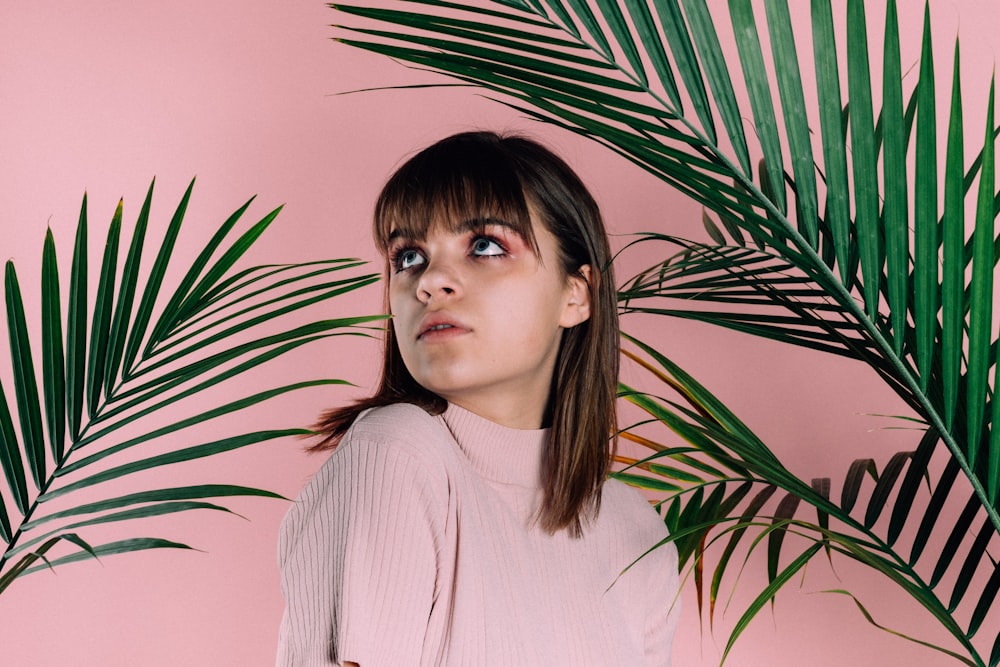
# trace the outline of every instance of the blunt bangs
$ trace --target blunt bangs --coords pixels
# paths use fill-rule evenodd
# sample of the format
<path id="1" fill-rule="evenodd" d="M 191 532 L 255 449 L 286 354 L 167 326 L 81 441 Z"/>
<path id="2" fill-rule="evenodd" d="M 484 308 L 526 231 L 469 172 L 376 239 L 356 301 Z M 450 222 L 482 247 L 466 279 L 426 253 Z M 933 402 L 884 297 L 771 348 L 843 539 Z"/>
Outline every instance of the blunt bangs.
<path id="1" fill-rule="evenodd" d="M 390 236 L 394 232 L 410 239 L 423 239 L 432 226 L 439 225 L 453 233 L 470 221 L 480 222 L 484 225 L 491 220 L 502 220 L 527 241 L 537 255 L 538 251 L 525 192 L 517 165 L 500 141 L 484 142 L 478 135 L 474 142 L 464 135 L 456 135 L 420 152 L 401 166 L 385 185 L 376 203 L 374 215 L 373 234 L 376 246 L 383 255 L 387 254 Z"/>

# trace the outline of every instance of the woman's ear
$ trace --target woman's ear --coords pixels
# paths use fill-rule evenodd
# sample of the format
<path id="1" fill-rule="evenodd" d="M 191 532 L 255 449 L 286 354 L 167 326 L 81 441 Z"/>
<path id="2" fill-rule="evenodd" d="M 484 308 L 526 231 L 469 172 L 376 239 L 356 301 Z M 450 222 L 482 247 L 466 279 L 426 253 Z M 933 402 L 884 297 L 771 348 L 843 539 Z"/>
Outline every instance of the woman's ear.
<path id="1" fill-rule="evenodd" d="M 567 278 L 567 296 L 562 316 L 559 323 L 564 328 L 571 328 L 589 319 L 590 315 L 591 293 L 590 284 L 593 274 L 590 265 L 582 265 L 577 274 L 571 275 Z"/>

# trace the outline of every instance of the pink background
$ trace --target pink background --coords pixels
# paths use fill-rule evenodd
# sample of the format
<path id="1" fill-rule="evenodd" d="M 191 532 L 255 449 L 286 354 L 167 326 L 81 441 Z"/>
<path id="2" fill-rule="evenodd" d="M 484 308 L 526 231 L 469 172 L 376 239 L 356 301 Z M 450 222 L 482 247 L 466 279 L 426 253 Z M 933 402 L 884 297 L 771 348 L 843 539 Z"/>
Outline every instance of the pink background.
<path id="1" fill-rule="evenodd" d="M 55 234 L 65 278 L 81 195 L 89 192 L 92 248 L 97 248 L 119 197 L 125 197 L 125 221 L 132 225 L 151 177 L 157 176 L 152 229 L 162 231 L 191 176 L 199 178 L 178 252 L 192 255 L 224 217 L 254 192 L 260 195 L 250 212 L 259 218 L 279 203 L 287 205 L 256 256 L 269 262 L 352 256 L 376 259 L 368 237 L 368 211 L 381 182 L 404 155 L 446 134 L 472 128 L 520 129 L 545 140 L 576 166 L 598 196 L 614 233 L 657 229 L 701 239 L 700 211 L 619 157 L 571 135 L 528 121 L 467 90 L 416 90 L 337 95 L 360 88 L 432 81 L 430 76 L 329 41 L 336 15 L 321 2 L 172 1 L 6 2 L 0 11 L 0 259 L 14 259 L 33 304 L 46 224 Z M 282 606 L 275 562 L 275 538 L 286 503 L 260 500 L 231 504 L 250 520 L 203 514 L 175 517 L 130 530 L 185 541 L 204 551 L 130 555 L 68 566 L 54 575 L 41 573 L 17 582 L 0 601 L 0 661 L 9 665 L 271 665 Z M 697 325 L 659 320 L 654 340 L 648 324 L 631 323 L 721 397 L 803 476 L 830 475 L 835 487 L 855 457 L 871 454 L 881 461 L 915 441 L 914 433 L 884 430 L 896 423 L 870 414 L 900 414 L 904 409 L 865 367 Z M 952 662 L 870 627 L 847 598 L 818 592 L 844 586 L 859 595 L 879 621 L 929 639 L 943 636 L 906 597 L 869 574 L 840 561 L 835 572 L 819 561 L 780 597 L 772 615 L 766 612 L 754 622 L 729 659 L 731 665 L 946 665 Z M 260 385 L 321 375 L 350 378 L 360 389 L 308 391 L 199 433 L 206 438 L 238 429 L 307 425 L 319 410 L 371 388 L 377 347 L 373 342 L 339 340 L 290 355 Z M 982 136 L 983 101 L 997 46 L 995 2 L 936 3 L 939 75 L 944 79 L 953 36 L 961 33 L 970 146 Z M 281 441 L 161 474 L 160 485 L 211 481 L 258 485 L 292 497 L 322 460 L 302 453 L 300 441 Z M 677 666 L 716 664 L 746 594 L 737 592 L 731 611 L 718 619 L 716 635 L 699 627 L 690 590 L 675 650 Z M 922 3 L 901 2 L 905 29 L 904 70 L 915 62 Z M 372 313 L 380 297 L 377 287 L 332 303 L 334 314 Z M 760 559 L 747 566 L 742 592 L 762 583 Z M 0 377 L 10 387 L 9 368 L 3 366 Z"/>

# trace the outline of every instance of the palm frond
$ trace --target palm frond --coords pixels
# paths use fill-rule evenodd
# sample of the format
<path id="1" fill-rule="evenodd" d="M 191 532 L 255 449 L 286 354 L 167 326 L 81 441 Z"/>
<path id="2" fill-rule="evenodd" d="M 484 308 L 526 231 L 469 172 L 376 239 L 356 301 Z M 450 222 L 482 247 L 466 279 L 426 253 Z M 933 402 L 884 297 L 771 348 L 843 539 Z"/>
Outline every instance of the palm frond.
<path id="1" fill-rule="evenodd" d="M 867 334 L 883 363 L 893 368 L 892 387 L 936 427 L 979 493 L 998 531 L 1000 515 L 988 496 L 986 470 L 977 473 L 977 432 L 948 422 L 926 343 L 934 313 L 923 296 L 917 318 L 911 283 L 900 276 L 927 270 L 913 264 L 932 256 L 922 241 L 921 254 L 910 257 L 907 227 L 906 151 L 910 150 L 902 111 L 895 4 L 889 4 L 880 77 L 888 85 L 881 110 L 873 108 L 867 22 L 862 2 L 848 2 L 846 18 L 848 50 L 837 52 L 830 2 L 812 3 L 816 61 L 823 150 L 829 223 L 814 206 L 809 176 L 783 173 L 781 155 L 795 143 L 797 156 L 804 152 L 802 123 L 788 123 L 785 138 L 773 131 L 778 104 L 787 117 L 802 96 L 799 54 L 791 55 L 785 3 L 770 3 L 767 24 L 779 90 L 774 94 L 765 72 L 760 42 L 751 36 L 763 29 L 747 3 L 730 3 L 730 17 L 736 33 L 741 77 L 728 69 L 707 4 L 693 0 L 681 4 L 632 2 L 624 3 L 632 22 L 622 22 L 616 3 L 548 3 L 551 15 L 531 3 L 511 2 L 484 15 L 481 3 L 445 3 L 416 0 L 406 12 L 336 4 L 338 11 L 395 29 L 343 26 L 337 39 L 492 90 L 509 103 L 607 145 L 758 238 L 812 279 Z M 651 43 L 650 17 L 659 18 L 660 47 L 672 54 L 678 70 L 657 82 L 642 68 L 647 59 L 626 55 Z M 694 100 L 705 90 L 726 131 L 725 143 L 701 113 L 687 116 L 668 90 L 682 80 Z M 753 114 L 764 160 L 762 170 L 753 174 L 740 118 Z M 846 62 L 848 98 L 832 95 L 838 62 Z M 979 366 L 969 366 L 975 399 L 985 395 Z M 944 216 L 959 215 L 965 200 L 946 197 Z M 923 357 L 910 344 L 914 322 L 921 322 Z M 850 161 L 839 113 L 849 105 Z M 888 178 L 886 191 L 880 191 L 875 168 L 880 156 Z M 543 54 L 523 46 L 538 41 L 562 45 Z M 751 101 L 751 114 L 741 111 L 735 91 L 743 90 Z M 784 203 L 784 182 L 794 183 L 795 207 Z M 447 13 L 448 31 L 437 29 L 437 14 Z M 937 211 L 922 209 L 913 215 L 937 220 Z M 833 253 L 822 253 L 821 240 L 832 238 Z M 931 116 L 912 98 L 922 123 Z M 845 215 L 845 202 L 855 201 L 853 219 Z M 796 221 L 787 210 L 814 217 Z M 585 32 L 568 29 L 568 24 L 590 26 Z M 990 349 L 990 344 L 976 339 L 977 350 Z M 979 292 L 968 297 L 978 304 L 985 298 Z M 885 208 L 879 211 L 879 198 L 888 195 Z M 853 178 L 849 183 L 844 165 L 849 164 Z M 930 57 L 929 42 L 925 42 L 924 60 Z M 922 154 L 929 138 L 924 128 Z M 488 47 L 481 35 L 492 35 Z M 876 132 L 875 111 L 881 119 Z"/>
<path id="2" fill-rule="evenodd" d="M 927 583 L 899 574 L 926 551 L 926 537 L 959 478 L 964 478 L 977 520 L 1000 533 L 1000 404 L 993 399 L 1000 377 L 989 378 L 1000 346 L 992 334 L 993 271 L 998 251 L 994 221 L 997 215 L 992 87 L 982 151 L 966 165 L 958 45 L 950 71 L 951 105 L 947 119 L 938 120 L 934 92 L 947 88 L 936 80 L 929 11 L 925 8 L 918 80 L 907 89 L 900 62 L 901 42 L 895 2 L 889 1 L 882 28 L 870 28 L 864 2 L 817 0 L 808 6 L 773 0 L 758 8 L 742 0 L 711 8 L 702 0 L 444 2 L 440 0 L 412 0 L 404 11 L 339 4 L 338 40 L 481 88 L 504 105 L 602 144 L 695 201 L 718 219 L 738 249 L 688 243 L 622 288 L 623 309 L 696 319 L 784 342 L 852 357 L 870 365 L 932 432 L 909 455 L 858 467 L 879 474 L 873 490 L 862 473 L 847 479 L 851 497 L 857 484 L 857 530 L 864 533 L 895 497 L 914 497 L 924 476 L 933 489 L 926 508 L 891 508 L 892 536 L 882 535 L 874 552 L 820 529 L 826 548 L 877 567 L 915 597 L 955 636 L 974 664 L 986 664 L 970 643 L 972 625 L 962 628 Z M 735 447 L 734 436 L 718 433 L 710 420 L 724 412 L 673 407 L 655 415 L 694 447 L 734 463 L 713 449 L 713 437 Z M 833 518 L 844 520 L 850 513 L 789 472 L 769 464 L 759 476 Z M 988 572 L 992 564 L 971 550 L 963 563 L 949 561 L 949 571 L 966 583 L 969 571 Z M 910 561 L 892 551 L 905 523 L 918 528 Z M 942 444 L 949 462 L 935 481 L 925 466 Z M 718 25 L 732 23 L 736 57 L 720 41 Z M 792 28 L 791 15 L 810 11 L 811 34 Z M 966 198 L 976 197 L 974 232 L 966 234 Z M 949 126 L 944 151 L 937 150 L 937 129 L 942 122 Z M 802 72 L 815 70 L 816 89 L 806 89 Z M 669 521 L 685 516 L 682 507 L 670 505 Z M 812 54 L 798 53 L 795 44 L 813 42 Z M 743 247 L 748 237 L 761 251 L 755 255 Z M 754 134 L 743 133 L 746 118 L 753 118 Z M 881 35 L 881 54 L 868 52 Z M 884 82 L 879 95 L 872 81 Z"/>
<path id="3" fill-rule="evenodd" d="M 8 491 L 0 494 L 0 534 L 5 546 L 0 558 L 0 593 L 24 574 L 84 559 L 151 549 L 190 547 L 154 537 L 127 538 L 91 547 L 85 535 L 95 526 L 140 521 L 147 518 L 205 509 L 230 513 L 229 509 L 206 499 L 245 497 L 280 497 L 268 491 L 227 484 L 200 484 L 186 487 L 154 488 L 122 495 L 115 482 L 163 466 L 181 464 L 279 438 L 309 434 L 301 428 L 276 428 L 246 433 L 220 434 L 200 444 L 176 445 L 197 436 L 194 427 L 300 389 L 345 383 L 335 379 L 310 379 L 273 387 L 219 405 L 187 403 L 189 415 L 165 424 L 154 417 L 163 410 L 268 363 L 290 350 L 334 335 L 365 335 L 383 316 L 344 317 L 303 323 L 301 316 L 307 307 L 378 281 L 378 274 L 357 272 L 364 263 L 357 260 L 324 260 L 291 265 L 238 268 L 238 261 L 275 219 L 278 208 L 242 232 L 237 229 L 250 201 L 231 215 L 182 274 L 179 284 L 171 292 L 165 276 L 176 271 L 172 258 L 194 182 L 174 213 L 146 280 L 140 268 L 148 230 L 153 187 L 146 194 L 122 268 L 118 263 L 125 246 L 122 202 L 116 208 L 104 247 L 93 307 L 86 307 L 89 280 L 87 200 L 84 196 L 70 271 L 68 315 L 63 327 L 55 238 L 47 233 L 42 254 L 41 340 L 42 392 L 38 387 L 25 306 L 13 262 L 6 265 L 5 290 L 16 413 L 0 386 L 0 463 Z"/>
<path id="4" fill-rule="evenodd" d="M 629 439 L 654 450 L 646 459 L 628 461 L 626 480 L 662 495 L 665 520 L 683 558 L 682 565 L 692 569 L 697 582 L 706 566 L 712 571 L 710 587 L 697 586 L 699 608 L 709 624 L 713 624 L 716 604 L 735 557 L 742 552 L 745 561 L 759 546 L 766 546 L 765 566 L 768 584 L 744 611 L 730 633 L 727 651 L 767 601 L 773 598 L 785 580 L 817 555 L 846 557 L 872 567 L 908 592 L 952 634 L 958 647 L 934 647 L 973 666 L 985 664 L 972 641 L 988 611 L 996 603 L 996 588 L 975 588 L 987 572 L 991 582 L 1000 566 L 986 554 L 993 528 L 976 495 L 968 491 L 966 509 L 951 528 L 951 535 L 937 557 L 915 551 L 908 559 L 902 554 L 906 544 L 899 544 L 901 523 L 914 508 L 914 500 L 925 486 L 928 497 L 938 491 L 930 481 L 930 462 L 940 436 L 931 429 L 926 431 L 916 451 L 899 452 L 880 468 L 873 459 L 857 459 L 845 473 L 838 500 L 832 500 L 830 479 L 804 481 L 788 471 L 759 439 L 702 386 L 661 353 L 632 338 L 626 337 L 640 352 L 627 354 L 656 371 L 657 378 L 682 396 L 683 404 L 622 386 L 622 398 L 646 412 L 665 430 L 651 440 L 649 422 L 637 425 Z M 722 497 L 710 506 L 704 500 L 705 489 L 733 489 L 734 504 L 720 509 Z M 923 640 L 895 631 L 890 632 L 925 645 Z M 816 520 L 803 517 L 806 506 L 815 512 Z M 944 573 L 958 571 L 955 580 L 945 580 Z M 914 550 L 924 537 L 917 534 L 912 543 Z M 951 490 L 954 477 L 940 481 Z M 669 444 L 678 437 L 688 446 Z M 888 523 L 878 519 L 887 512 L 891 517 Z"/>

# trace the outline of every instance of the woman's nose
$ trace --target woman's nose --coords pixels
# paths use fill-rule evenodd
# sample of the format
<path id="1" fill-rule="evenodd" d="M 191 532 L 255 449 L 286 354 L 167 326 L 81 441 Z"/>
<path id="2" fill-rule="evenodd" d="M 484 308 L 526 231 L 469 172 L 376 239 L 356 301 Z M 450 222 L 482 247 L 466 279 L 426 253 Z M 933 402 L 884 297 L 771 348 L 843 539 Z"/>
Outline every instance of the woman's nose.
<path id="1" fill-rule="evenodd" d="M 442 260 L 430 262 L 421 274 L 417 284 L 417 299 L 427 305 L 433 300 L 452 298 L 460 293 L 460 279 L 454 267 Z"/>

